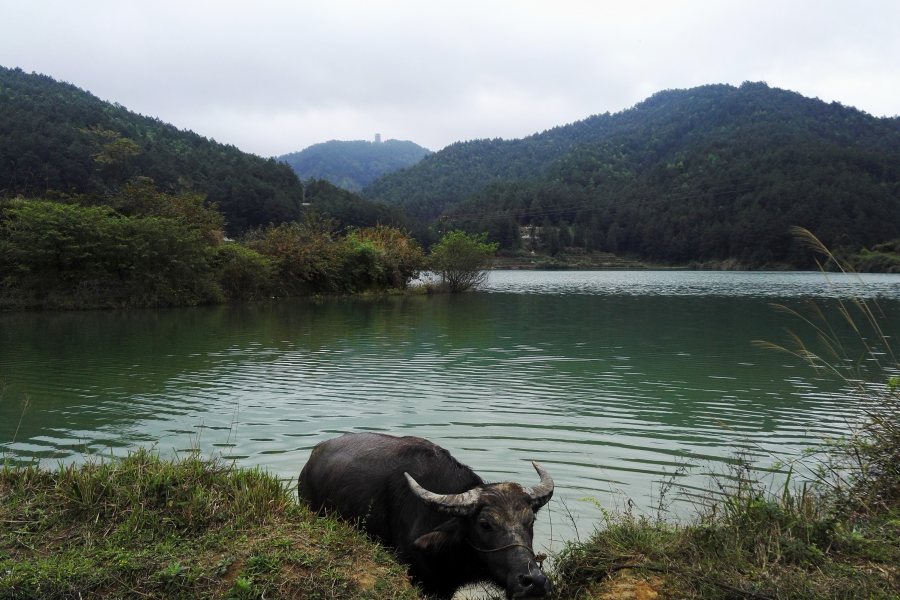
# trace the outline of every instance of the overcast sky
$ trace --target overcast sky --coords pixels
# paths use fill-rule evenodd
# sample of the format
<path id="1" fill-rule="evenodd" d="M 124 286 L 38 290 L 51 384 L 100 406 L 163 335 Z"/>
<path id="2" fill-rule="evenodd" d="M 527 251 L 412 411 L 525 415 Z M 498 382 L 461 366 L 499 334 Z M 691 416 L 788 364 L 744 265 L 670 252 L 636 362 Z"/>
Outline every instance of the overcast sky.
<path id="1" fill-rule="evenodd" d="M 280 155 L 331 139 L 372 139 L 377 131 L 385 138 L 409 139 L 434 150 L 456 141 L 477 138 L 517 138 L 599 113 L 620 111 L 663 89 L 752 80 L 859 108 L 877 116 L 900 115 L 900 1 L 632 0 L 619 2 L 567 0 L 547 2 L 485 0 L 419 1 L 239 1 L 44 1 L 5 2 L 0 17 L 0 65 L 51 75 L 135 111 L 264 156 Z"/>

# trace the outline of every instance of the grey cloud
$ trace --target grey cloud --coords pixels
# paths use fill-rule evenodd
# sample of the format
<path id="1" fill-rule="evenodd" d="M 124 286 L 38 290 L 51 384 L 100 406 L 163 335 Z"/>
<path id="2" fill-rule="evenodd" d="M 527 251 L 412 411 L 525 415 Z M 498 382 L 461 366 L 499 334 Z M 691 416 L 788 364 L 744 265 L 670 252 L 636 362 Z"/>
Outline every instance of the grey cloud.
<path id="1" fill-rule="evenodd" d="M 900 16 L 900 5 L 894 2 L 637 1 L 630 3 L 567 1 L 368 2 L 359 0 L 308 3 L 170 2 L 96 2 L 18 3 L 4 12 L 5 34 L 0 40 L 0 65 L 47 73 L 138 111 L 262 155 L 281 154 L 329 139 L 369 139 L 378 130 L 383 136 L 410 139 L 434 149 L 461 139 L 522 136 L 597 113 L 624 109 L 659 89 L 763 79 L 770 84 L 853 105 L 877 115 L 900 114 L 900 45 L 891 29 Z"/>

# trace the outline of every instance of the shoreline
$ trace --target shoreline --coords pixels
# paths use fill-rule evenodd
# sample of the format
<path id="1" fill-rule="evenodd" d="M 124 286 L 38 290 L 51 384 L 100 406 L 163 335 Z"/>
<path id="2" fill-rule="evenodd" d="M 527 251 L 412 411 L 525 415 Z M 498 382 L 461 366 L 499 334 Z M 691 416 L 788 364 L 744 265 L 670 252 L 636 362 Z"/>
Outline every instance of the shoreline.
<path id="1" fill-rule="evenodd" d="M 364 600 L 419 600 L 425 596 L 408 581 L 407 568 L 389 551 L 346 522 L 312 513 L 285 482 L 258 468 L 242 468 L 192 452 L 169 460 L 141 447 L 121 459 L 93 461 L 50 469 L 35 464 L 0 468 L 0 598 L 215 598 L 245 600 L 264 597 L 316 597 Z M 553 597 L 565 600 L 592 598 L 705 598 L 717 600 L 735 596 L 771 600 L 777 597 L 850 597 L 895 598 L 900 589 L 900 521 L 896 510 L 868 515 L 854 512 L 847 521 L 830 512 L 838 508 L 810 487 L 770 489 L 738 467 L 732 474 L 735 487 L 723 497 L 708 496 L 689 521 L 675 523 L 627 513 L 605 513 L 588 539 L 569 543 L 552 558 Z"/>

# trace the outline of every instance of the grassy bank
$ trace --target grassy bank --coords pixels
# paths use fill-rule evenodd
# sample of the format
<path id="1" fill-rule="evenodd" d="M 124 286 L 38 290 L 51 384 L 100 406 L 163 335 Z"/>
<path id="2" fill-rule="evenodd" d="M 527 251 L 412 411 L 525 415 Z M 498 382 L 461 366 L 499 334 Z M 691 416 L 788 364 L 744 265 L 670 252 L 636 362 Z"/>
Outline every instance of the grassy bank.
<path id="1" fill-rule="evenodd" d="M 869 412 L 861 430 L 848 438 L 826 443 L 803 484 L 792 485 L 790 478 L 778 489 L 763 483 L 749 464 L 738 461 L 729 473 L 712 476 L 705 496 L 691 489 L 687 492 L 694 509 L 686 521 L 673 523 L 661 518 L 605 513 L 603 521 L 586 542 L 570 545 L 557 557 L 555 579 L 559 597 L 621 599 L 641 588 L 649 598 L 695 598 L 714 599 L 747 598 L 761 600 L 831 598 L 900 599 L 900 414 L 895 385 L 890 401 Z"/>
<path id="2" fill-rule="evenodd" d="M 167 461 L 143 449 L 121 460 L 96 461 L 49 470 L 33 466 L 0 468 L 0 598 L 221 598 L 225 599 L 306 598 L 412 599 L 420 597 L 390 553 L 345 523 L 312 515 L 280 481 L 265 473 L 191 455 Z M 829 463 L 836 472 L 847 457 L 866 469 L 840 475 L 846 486 L 792 486 L 789 481 L 776 490 L 764 486 L 747 463 L 736 462 L 731 472 L 711 478 L 710 495 L 695 501 L 696 513 L 687 523 L 672 524 L 661 519 L 608 513 L 588 541 L 568 546 L 554 561 L 555 597 L 563 599 L 694 598 L 900 598 L 900 500 L 898 411 L 887 413 L 893 420 L 870 421 L 867 434 L 829 445 Z"/>
<path id="3" fill-rule="evenodd" d="M 238 599 L 277 598 L 416 598 L 419 594 L 409 585 L 404 569 L 383 549 L 346 524 L 312 515 L 278 479 L 258 470 L 245 470 L 194 455 L 167 461 L 141 449 L 122 460 L 94 462 L 52 470 L 31 466 L 0 469 L 0 598 L 21 599 L 86 598 L 229 598 Z"/>
<path id="4" fill-rule="evenodd" d="M 390 553 L 344 523 L 311 514 L 279 480 L 261 471 L 241 469 L 194 455 L 166 461 L 143 449 L 121 460 L 93 462 L 51 470 L 31 466 L 0 469 L 0 598 L 221 598 L 225 599 L 306 598 L 412 599 L 420 597 Z M 644 517 L 606 514 L 603 523 L 585 543 L 571 545 L 557 557 L 553 575 L 556 598 L 718 598 L 900 598 L 900 512 L 896 507 L 865 510 L 857 504 L 806 488 L 795 494 L 787 484 L 775 493 L 762 486 L 747 466 L 738 464 L 729 476 L 715 480 L 719 495 L 702 504 L 693 522 L 675 525 Z"/>
<path id="5" fill-rule="evenodd" d="M 834 499 L 811 488 L 773 492 L 753 479 L 751 470 L 737 469 L 718 497 L 700 505 L 688 523 L 670 524 L 652 518 L 610 514 L 585 543 L 569 546 L 557 559 L 555 576 L 556 586 L 560 598 L 620 598 L 616 590 L 641 589 L 658 594 L 660 598 L 752 599 L 873 598 L 900 598 L 900 510 L 865 512 L 835 505 Z"/>

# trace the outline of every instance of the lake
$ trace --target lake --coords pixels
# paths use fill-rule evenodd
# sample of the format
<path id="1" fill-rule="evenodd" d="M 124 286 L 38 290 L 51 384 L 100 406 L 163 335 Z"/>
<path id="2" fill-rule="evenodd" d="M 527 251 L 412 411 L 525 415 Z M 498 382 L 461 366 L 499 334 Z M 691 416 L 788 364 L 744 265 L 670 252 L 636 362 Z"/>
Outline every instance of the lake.
<path id="1" fill-rule="evenodd" d="M 0 449 L 11 461 L 44 460 L 46 465 L 125 453 L 130 447 L 154 445 L 163 456 L 195 447 L 294 479 L 316 443 L 348 431 L 377 431 L 425 437 L 442 445 L 488 480 L 514 480 L 529 486 L 538 481 L 529 461 L 541 462 L 557 481 L 557 495 L 538 521 L 537 546 L 557 550 L 563 541 L 587 534 L 601 513 L 587 497 L 608 508 L 628 507 L 651 515 L 660 483 L 682 465 L 693 464 L 686 485 L 699 485 L 703 470 L 717 470 L 740 450 L 753 454 L 762 469 L 832 435 L 845 432 L 855 413 L 850 397 L 793 356 L 753 346 L 753 339 L 786 344 L 786 328 L 813 337 L 798 318 L 774 311 L 772 302 L 801 309 L 809 297 L 834 316 L 838 295 L 860 293 L 877 301 L 891 324 L 900 310 L 900 275 L 865 275 L 865 286 L 842 282 L 831 285 L 820 273 L 494 271 L 485 291 L 460 295 L 304 300 L 184 309 L 0 314 L 0 380 L 8 386 L 0 404 Z"/>

